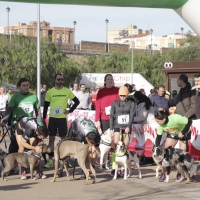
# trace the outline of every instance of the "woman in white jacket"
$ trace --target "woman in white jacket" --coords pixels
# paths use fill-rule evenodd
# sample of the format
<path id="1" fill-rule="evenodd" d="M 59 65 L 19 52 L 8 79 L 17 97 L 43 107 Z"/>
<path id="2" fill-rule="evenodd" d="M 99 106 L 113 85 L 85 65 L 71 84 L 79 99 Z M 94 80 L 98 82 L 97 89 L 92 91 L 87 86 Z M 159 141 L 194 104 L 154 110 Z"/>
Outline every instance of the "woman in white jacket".
<path id="1" fill-rule="evenodd" d="M 136 109 L 136 115 L 133 120 L 133 123 L 144 124 L 150 124 L 154 122 L 155 122 L 154 113 L 154 112 L 151 100 L 145 95 L 143 95 L 140 91 L 136 91 L 134 94 L 134 99 L 137 104 Z"/>

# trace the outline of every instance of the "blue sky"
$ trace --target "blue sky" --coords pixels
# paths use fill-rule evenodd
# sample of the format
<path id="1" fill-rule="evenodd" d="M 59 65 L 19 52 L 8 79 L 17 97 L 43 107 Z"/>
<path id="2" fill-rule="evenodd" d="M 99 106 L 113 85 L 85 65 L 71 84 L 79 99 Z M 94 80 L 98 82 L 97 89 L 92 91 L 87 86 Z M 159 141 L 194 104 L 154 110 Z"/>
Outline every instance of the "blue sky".
<path id="1" fill-rule="evenodd" d="M 105 42 L 106 38 L 106 28 L 105 19 L 109 19 L 108 29 L 122 29 L 131 24 L 135 25 L 141 29 L 153 29 L 153 34 L 156 36 L 160 36 L 168 34 L 173 34 L 173 32 L 181 32 L 179 28 L 184 27 L 184 32 L 188 32 L 188 30 L 192 30 L 173 10 L 167 9 L 138 8 L 103 7 L 69 5 L 41 4 L 40 8 L 41 12 L 41 19 L 51 23 L 51 26 L 60 27 L 73 27 L 73 23 L 74 19 L 77 23 L 76 28 L 76 42 L 83 40 L 86 41 L 92 41 Z M 15 3 L 0 1 L 0 27 L 7 26 L 7 16 L 6 7 L 10 7 L 10 18 L 9 22 L 11 26 L 12 25 L 17 22 L 22 22 L 27 24 L 31 21 L 37 21 L 37 4 L 19 3 Z"/>

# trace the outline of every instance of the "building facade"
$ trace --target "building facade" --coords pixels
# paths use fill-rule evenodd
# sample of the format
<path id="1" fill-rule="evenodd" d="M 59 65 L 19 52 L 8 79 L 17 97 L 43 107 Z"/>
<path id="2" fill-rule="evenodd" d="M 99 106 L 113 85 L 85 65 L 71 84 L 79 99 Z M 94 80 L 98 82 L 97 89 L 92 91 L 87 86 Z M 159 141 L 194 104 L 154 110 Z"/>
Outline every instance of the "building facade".
<path id="1" fill-rule="evenodd" d="M 74 43 L 74 28 L 56 27 L 51 27 L 49 22 L 43 21 L 44 22 L 40 22 L 40 36 L 44 38 L 49 38 L 53 41 L 51 42 L 56 42 L 60 41 L 62 43 Z M 37 22 L 35 21 L 31 21 L 28 25 L 24 23 L 19 23 L 21 22 L 16 23 L 12 26 L 6 27 L 1 27 L 1 32 L 5 34 L 8 34 L 12 35 L 16 33 L 19 33 L 26 36 L 37 37 Z"/>

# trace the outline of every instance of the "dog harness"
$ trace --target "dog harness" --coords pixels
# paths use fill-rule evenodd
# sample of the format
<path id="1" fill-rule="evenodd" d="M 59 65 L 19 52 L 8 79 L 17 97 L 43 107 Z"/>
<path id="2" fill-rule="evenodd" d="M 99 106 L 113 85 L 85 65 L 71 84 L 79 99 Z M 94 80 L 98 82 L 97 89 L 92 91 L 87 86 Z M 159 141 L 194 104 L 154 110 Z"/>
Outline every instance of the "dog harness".
<path id="1" fill-rule="evenodd" d="M 39 154 L 35 154 L 35 153 L 31 151 L 26 151 L 28 152 L 24 152 L 25 159 L 26 165 L 27 167 L 25 168 L 30 168 L 30 165 L 28 160 L 28 156 L 34 156 L 38 158 L 39 159 L 41 159 L 41 155 Z"/>
<path id="2" fill-rule="evenodd" d="M 107 146 L 111 146 L 111 144 L 106 142 L 102 140 L 101 139 L 101 144 L 103 144 Z"/>
<path id="3" fill-rule="evenodd" d="M 118 157 L 122 157 L 126 155 L 128 155 L 126 148 L 122 153 L 118 154 L 117 152 L 116 155 Z"/>

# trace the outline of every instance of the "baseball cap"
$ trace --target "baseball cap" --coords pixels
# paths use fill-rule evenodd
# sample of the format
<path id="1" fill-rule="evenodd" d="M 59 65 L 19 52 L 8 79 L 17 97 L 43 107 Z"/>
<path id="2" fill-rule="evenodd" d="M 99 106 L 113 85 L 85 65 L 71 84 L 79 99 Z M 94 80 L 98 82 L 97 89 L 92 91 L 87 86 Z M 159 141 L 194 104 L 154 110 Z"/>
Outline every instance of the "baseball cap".
<path id="1" fill-rule="evenodd" d="M 121 95 L 128 95 L 129 93 L 128 88 L 125 86 L 121 86 L 123 87 L 120 87 L 118 94 Z"/>

